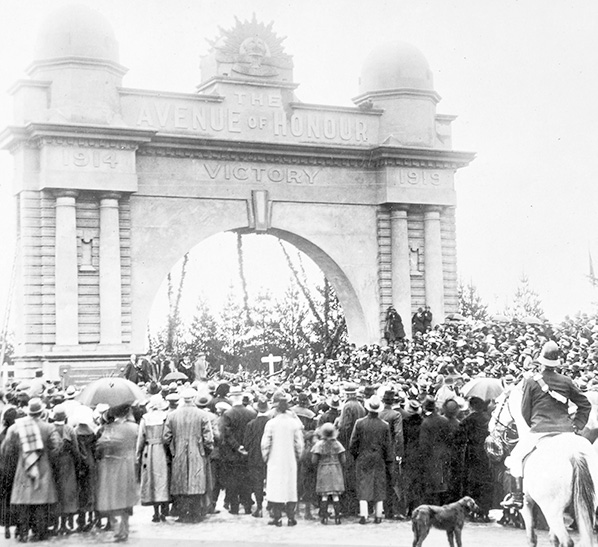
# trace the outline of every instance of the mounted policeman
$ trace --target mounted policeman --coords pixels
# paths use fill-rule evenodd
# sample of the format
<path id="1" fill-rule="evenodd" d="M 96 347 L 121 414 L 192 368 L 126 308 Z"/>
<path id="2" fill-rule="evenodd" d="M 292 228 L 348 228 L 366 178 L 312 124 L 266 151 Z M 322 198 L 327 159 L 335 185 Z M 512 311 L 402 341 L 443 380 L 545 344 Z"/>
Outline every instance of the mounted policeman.
<path id="1" fill-rule="evenodd" d="M 522 416 L 530 428 L 528 433 L 520 432 L 520 440 L 505 462 L 513 479 L 513 491 L 506 496 L 502 503 L 503 507 L 512 507 L 521 508 L 523 504 L 522 478 L 523 474 L 523 461 L 534 449 L 542 438 L 563 433 L 581 431 L 588 420 L 592 406 L 585 395 L 580 391 L 569 377 L 558 373 L 556 369 L 560 364 L 560 350 L 556 342 L 550 341 L 545 343 L 536 364 L 540 366 L 540 370 L 524 381 L 521 406 Z M 572 402 L 577 407 L 573 418 L 569 412 L 569 406 Z"/>

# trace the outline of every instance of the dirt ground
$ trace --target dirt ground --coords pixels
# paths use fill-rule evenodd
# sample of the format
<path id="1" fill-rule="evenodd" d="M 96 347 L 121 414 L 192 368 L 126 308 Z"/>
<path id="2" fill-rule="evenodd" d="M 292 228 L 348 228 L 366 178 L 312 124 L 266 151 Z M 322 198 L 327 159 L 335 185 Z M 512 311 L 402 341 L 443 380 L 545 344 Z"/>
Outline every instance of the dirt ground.
<path id="1" fill-rule="evenodd" d="M 373 522 L 360 526 L 356 518 L 344 519 L 340 526 L 331 522 L 324 526 L 317 520 L 306 520 L 299 515 L 297 527 L 288 527 L 284 518 L 282 527 L 267 526 L 268 517 L 256 518 L 249 515 L 234 516 L 223 510 L 217 514 L 211 515 L 199 524 L 178 524 L 173 517 L 162 523 L 151 523 L 152 508 L 136 507 L 130 522 L 130 535 L 127 544 L 152 547 L 203 546 L 225 547 L 246 545 L 250 547 L 256 546 L 334 546 L 411 547 L 413 539 L 410 522 L 394 521 L 385 521 L 376 526 Z M 463 547 L 526 547 L 525 530 L 506 527 L 493 523 L 467 523 L 463 533 Z M 114 535 L 110 532 L 95 531 L 87 534 L 74 534 L 37 543 L 41 547 L 63 545 L 67 547 L 112 543 Z M 433 529 L 423 545 L 429 547 L 449 546 L 445 533 Z M 547 532 L 539 532 L 538 547 L 549 547 Z M 8 540 L 1 537 L 0 546 L 17 545 L 15 538 Z M 493 512 L 492 517 L 500 518 L 500 512 Z"/>

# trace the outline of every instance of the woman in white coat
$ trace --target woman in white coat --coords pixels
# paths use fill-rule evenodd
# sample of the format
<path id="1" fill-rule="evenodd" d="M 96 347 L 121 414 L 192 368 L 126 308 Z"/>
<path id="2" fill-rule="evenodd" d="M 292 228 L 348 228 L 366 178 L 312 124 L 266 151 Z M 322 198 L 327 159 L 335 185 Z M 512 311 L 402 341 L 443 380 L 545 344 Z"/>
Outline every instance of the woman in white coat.
<path id="1" fill-rule="evenodd" d="M 297 524 L 295 517 L 295 509 L 298 498 L 297 491 L 297 464 L 302 454 L 304 442 L 301 422 L 288 408 L 290 398 L 285 394 L 277 394 L 275 399 L 276 405 L 276 414 L 266 424 L 261 444 L 262 456 L 267 465 L 266 486 L 266 497 L 271 505 L 273 519 L 267 524 L 281 526 L 282 511 L 284 506 L 288 519 L 288 525 L 293 526 Z"/>

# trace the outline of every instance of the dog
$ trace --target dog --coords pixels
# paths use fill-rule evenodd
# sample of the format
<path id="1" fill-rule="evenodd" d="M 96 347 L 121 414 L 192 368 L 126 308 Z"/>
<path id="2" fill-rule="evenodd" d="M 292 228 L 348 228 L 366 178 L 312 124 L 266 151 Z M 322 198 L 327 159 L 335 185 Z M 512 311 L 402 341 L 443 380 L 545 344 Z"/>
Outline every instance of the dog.
<path id="1" fill-rule="evenodd" d="M 461 534 L 465 521 L 466 514 L 479 511 L 479 508 L 474 500 L 470 497 L 466 496 L 453 503 L 441 506 L 431 505 L 420 505 L 412 512 L 412 528 L 414 535 L 413 547 L 421 547 L 432 526 L 439 529 L 446 531 L 450 547 L 454 547 L 454 540 L 456 540 L 457 547 L 462 547 Z"/>

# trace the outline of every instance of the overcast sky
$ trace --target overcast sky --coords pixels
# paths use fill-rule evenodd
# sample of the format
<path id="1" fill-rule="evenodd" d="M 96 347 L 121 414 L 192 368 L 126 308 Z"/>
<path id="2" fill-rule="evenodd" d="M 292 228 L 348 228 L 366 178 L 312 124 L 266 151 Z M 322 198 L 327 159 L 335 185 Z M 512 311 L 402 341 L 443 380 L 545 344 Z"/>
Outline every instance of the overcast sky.
<path id="1" fill-rule="evenodd" d="M 442 97 L 437 112 L 459 116 L 453 124 L 453 148 L 478 153 L 475 162 L 457 173 L 458 266 L 462 280 L 476 284 L 485 300 L 500 309 L 513 293 L 523 272 L 542 299 L 548 316 L 553 319 L 591 308 L 591 301 L 598 301 L 585 276 L 588 272 L 588 252 L 592 251 L 598 268 L 597 198 L 598 188 L 598 3 L 594 0 L 561 1 L 419 0 L 300 0 L 292 1 L 270 0 L 85 0 L 78 2 L 94 7 L 112 21 L 120 47 L 121 63 L 129 69 L 124 86 L 192 93 L 199 82 L 199 56 L 208 50 L 206 39 L 218 36 L 218 27 L 232 28 L 235 16 L 245 20 L 254 14 L 263 22 L 274 21 L 274 32 L 285 37 L 285 51 L 294 57 L 294 74 L 300 101 L 347 106 L 358 93 L 357 84 L 364 57 L 378 44 L 398 39 L 417 46 L 428 60 L 434 76 L 435 89 Z M 69 2 L 58 0 L 2 0 L 0 26 L 0 127 L 10 123 L 10 99 L 5 93 L 32 60 L 36 33 L 45 14 Z M 11 255 L 10 193 L 11 161 L 9 152 L 0 152 L 0 228 L 3 234 L 0 288 L 5 296 Z M 216 256 L 209 256 L 212 264 L 220 262 Z"/>

